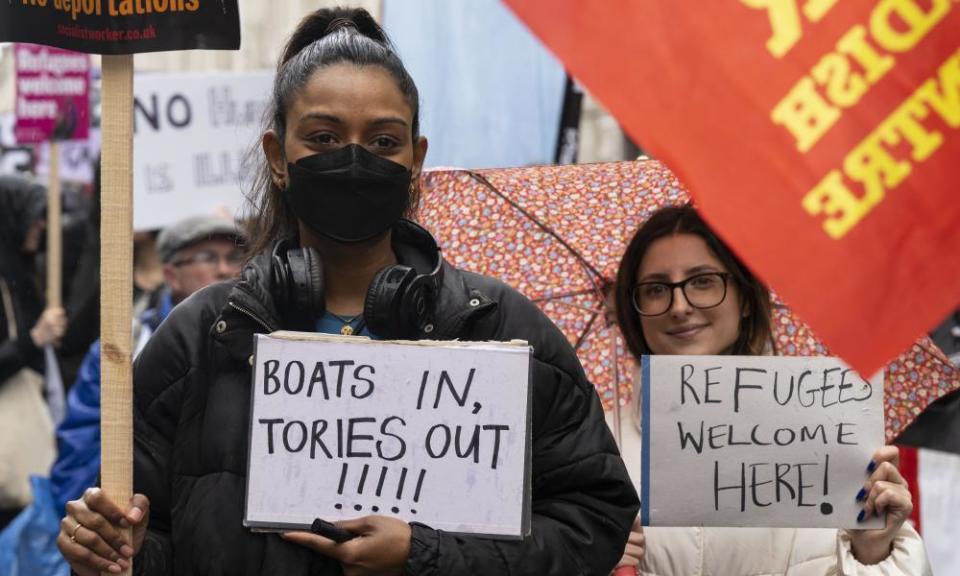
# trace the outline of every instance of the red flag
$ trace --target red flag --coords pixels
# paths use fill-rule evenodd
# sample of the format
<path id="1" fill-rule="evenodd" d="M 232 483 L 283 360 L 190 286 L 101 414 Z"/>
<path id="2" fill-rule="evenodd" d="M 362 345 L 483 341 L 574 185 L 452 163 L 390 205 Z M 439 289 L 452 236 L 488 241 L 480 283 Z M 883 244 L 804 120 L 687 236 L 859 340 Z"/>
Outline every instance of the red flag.
<path id="1" fill-rule="evenodd" d="M 960 6 L 955 0 L 732 0 L 707 2 L 663 0 L 504 0 L 557 56 L 569 71 L 618 118 L 630 135 L 677 172 L 710 222 L 756 272 L 785 298 L 832 348 L 862 373 L 871 373 L 947 315 L 960 301 L 960 197 L 956 191 L 960 148 Z"/>

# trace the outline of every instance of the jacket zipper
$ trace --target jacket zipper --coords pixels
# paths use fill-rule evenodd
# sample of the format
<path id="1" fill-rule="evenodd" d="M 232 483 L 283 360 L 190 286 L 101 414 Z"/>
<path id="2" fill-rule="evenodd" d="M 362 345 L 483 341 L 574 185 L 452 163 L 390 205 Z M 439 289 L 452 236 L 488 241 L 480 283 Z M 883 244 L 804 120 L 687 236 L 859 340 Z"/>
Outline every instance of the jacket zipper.
<path id="1" fill-rule="evenodd" d="M 228 301 L 228 305 L 247 316 L 263 327 L 267 333 L 273 332 L 274 330 L 267 322 L 263 320 L 258 316 L 249 310 L 241 306 L 236 304 L 232 301 Z"/>

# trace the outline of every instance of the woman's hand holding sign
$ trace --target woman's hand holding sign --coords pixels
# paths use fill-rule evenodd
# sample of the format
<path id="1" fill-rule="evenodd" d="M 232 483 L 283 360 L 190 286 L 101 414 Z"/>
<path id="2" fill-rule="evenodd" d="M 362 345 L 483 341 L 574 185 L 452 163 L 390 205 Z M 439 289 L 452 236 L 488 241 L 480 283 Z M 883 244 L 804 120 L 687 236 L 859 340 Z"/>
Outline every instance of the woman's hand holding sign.
<path id="1" fill-rule="evenodd" d="M 612 576 L 631 576 L 638 573 L 639 566 L 643 559 L 645 551 L 645 537 L 643 533 L 643 528 L 639 517 L 634 520 L 623 555 L 612 573 Z"/>
<path id="2" fill-rule="evenodd" d="M 898 470 L 899 460 L 899 450 L 893 446 L 884 446 L 875 453 L 868 469 L 871 474 L 857 498 L 865 503 L 859 521 L 874 515 L 886 514 L 885 528 L 874 530 L 849 530 L 854 557 L 863 564 L 877 564 L 888 556 L 894 539 L 904 522 L 913 510 L 912 498 L 907 483 Z"/>
<path id="3" fill-rule="evenodd" d="M 341 543 L 323 536 L 306 532 L 288 532 L 281 535 L 284 539 L 310 548 L 317 552 L 341 562 L 345 576 L 390 575 L 401 574 L 410 552 L 411 528 L 407 523 L 398 519 L 384 516 L 373 515 L 365 517 L 337 522 L 336 526 L 356 535 L 356 537 Z"/>
<path id="4" fill-rule="evenodd" d="M 133 495 L 126 512 L 112 502 L 99 487 L 88 488 L 80 499 L 68 502 L 66 506 L 67 515 L 61 520 L 61 528 L 57 541 L 58 548 L 73 570 L 80 576 L 98 576 L 102 572 L 118 573 L 129 566 L 129 559 L 133 558 L 142 546 L 149 519 L 150 504 L 146 496 L 139 494 Z M 133 528 L 132 543 L 125 537 L 125 529 Z"/>

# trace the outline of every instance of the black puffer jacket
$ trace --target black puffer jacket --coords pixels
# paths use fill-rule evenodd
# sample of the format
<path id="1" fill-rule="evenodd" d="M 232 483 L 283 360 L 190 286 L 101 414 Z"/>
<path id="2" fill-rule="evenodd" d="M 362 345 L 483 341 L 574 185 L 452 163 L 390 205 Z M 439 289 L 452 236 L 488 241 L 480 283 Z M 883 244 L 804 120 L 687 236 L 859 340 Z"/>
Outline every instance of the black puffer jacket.
<path id="1" fill-rule="evenodd" d="M 135 489 L 151 499 L 150 531 L 135 564 L 138 574 L 304 576 L 341 574 L 338 563 L 272 535 L 255 534 L 241 526 L 244 506 L 253 334 L 281 327 L 271 293 L 268 257 L 259 256 L 245 269 L 240 281 L 217 284 L 197 293 L 174 310 L 140 355 L 135 366 Z M 435 338 L 441 339 L 484 340 L 526 339 L 533 346 L 532 463 L 532 534 L 522 541 L 499 541 L 455 536 L 414 523 L 406 573 L 420 575 L 576 574 L 607 575 L 620 556 L 638 506 L 638 500 L 604 419 L 598 398 L 564 337 L 534 304 L 500 282 L 457 270 L 445 263 Z M 400 261 L 426 270 L 440 256 L 430 235 L 405 222 L 393 231 L 394 247 Z"/>

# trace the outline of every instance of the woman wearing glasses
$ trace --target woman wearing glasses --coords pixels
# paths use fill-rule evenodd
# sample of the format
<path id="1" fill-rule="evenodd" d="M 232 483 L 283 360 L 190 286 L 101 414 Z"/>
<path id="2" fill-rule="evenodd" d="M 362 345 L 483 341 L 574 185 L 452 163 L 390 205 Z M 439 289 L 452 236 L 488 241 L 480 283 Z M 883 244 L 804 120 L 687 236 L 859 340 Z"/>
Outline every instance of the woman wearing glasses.
<path id="1" fill-rule="evenodd" d="M 691 206 L 664 208 L 652 216 L 634 236 L 621 263 L 617 281 L 616 302 L 618 322 L 632 353 L 637 357 L 643 354 L 705 355 L 760 355 L 772 353 L 769 291 L 710 230 Z M 821 576 L 837 574 L 930 574 L 923 545 L 917 533 L 905 522 L 913 508 L 907 484 L 897 470 L 898 450 L 888 445 L 875 452 L 871 473 L 861 493 L 850 497 L 863 501 L 862 519 L 886 512 L 886 527 L 876 530 L 741 528 L 645 528 L 635 524 L 619 567 L 633 567 L 637 574 L 676 575 L 725 574 L 780 574 Z M 629 466 L 632 439 L 638 447 L 637 427 L 626 427 L 623 451 Z"/>

